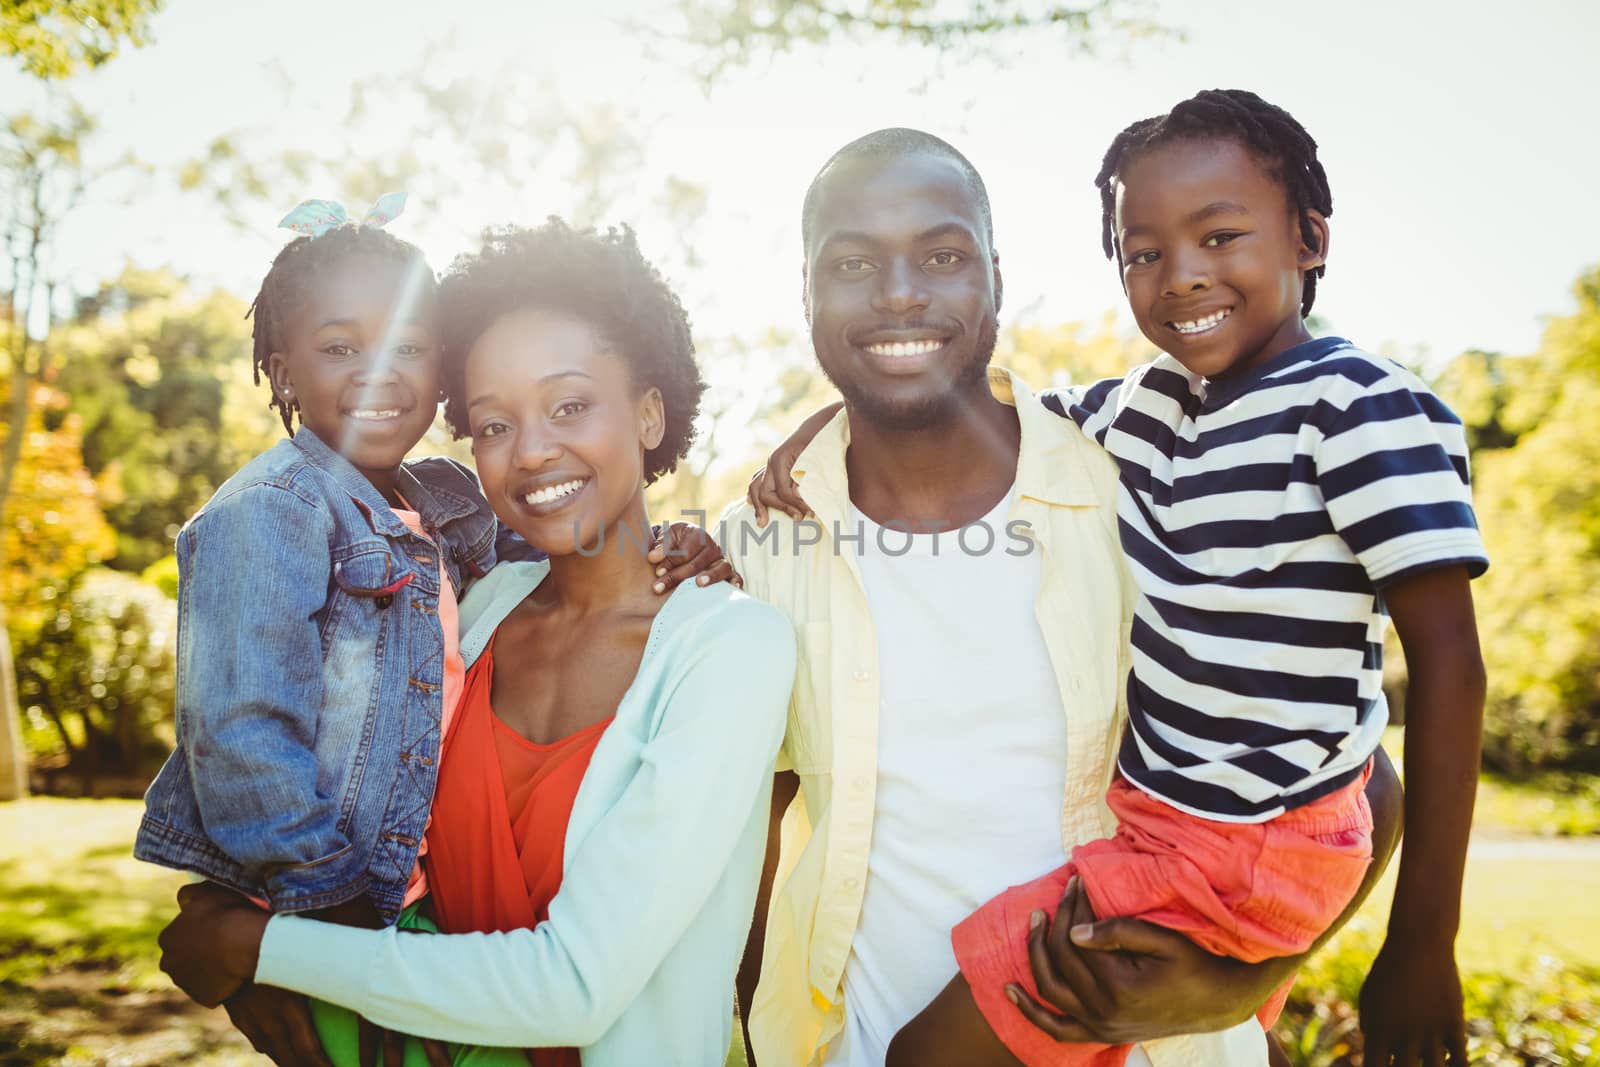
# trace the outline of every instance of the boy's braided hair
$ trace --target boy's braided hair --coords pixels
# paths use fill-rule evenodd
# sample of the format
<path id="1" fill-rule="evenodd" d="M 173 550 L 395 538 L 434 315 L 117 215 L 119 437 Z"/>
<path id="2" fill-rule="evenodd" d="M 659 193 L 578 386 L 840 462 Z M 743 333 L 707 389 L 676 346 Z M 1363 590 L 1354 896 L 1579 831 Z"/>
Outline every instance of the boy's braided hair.
<path id="1" fill-rule="evenodd" d="M 1169 113 L 1135 122 L 1119 133 L 1107 150 L 1095 182 L 1101 195 L 1103 249 L 1108 259 L 1122 260 L 1114 229 L 1115 185 L 1119 175 L 1132 159 L 1154 146 L 1182 142 L 1233 138 L 1269 164 L 1269 172 L 1284 187 L 1300 223 L 1302 238 L 1315 249 L 1318 238 L 1305 213 L 1314 209 L 1325 217 L 1332 215 L 1332 197 L 1326 173 L 1316 154 L 1316 141 L 1290 113 L 1247 90 L 1205 90 L 1175 106 Z M 1320 264 L 1305 273 L 1301 314 L 1305 317 L 1313 307 L 1317 281 L 1326 271 Z"/>
<path id="2" fill-rule="evenodd" d="M 326 271 L 354 256 L 380 257 L 410 265 L 420 277 L 424 297 L 431 305 L 438 284 L 420 249 L 378 227 L 344 224 L 314 237 L 300 236 L 287 243 L 277 254 L 246 316 L 253 317 L 253 374 L 256 385 L 269 373 L 270 354 L 284 349 L 283 331 L 290 315 Z M 293 434 L 293 408 L 273 390 L 269 406 L 279 411 L 286 433 Z"/>

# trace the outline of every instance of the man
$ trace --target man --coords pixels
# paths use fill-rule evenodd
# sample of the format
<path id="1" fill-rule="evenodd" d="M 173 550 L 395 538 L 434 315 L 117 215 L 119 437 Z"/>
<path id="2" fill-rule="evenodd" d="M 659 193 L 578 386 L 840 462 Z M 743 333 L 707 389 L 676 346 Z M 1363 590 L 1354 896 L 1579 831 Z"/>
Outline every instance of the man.
<path id="1" fill-rule="evenodd" d="M 883 130 L 846 145 L 816 176 L 803 206 L 805 308 L 818 361 L 846 403 L 795 462 L 794 475 L 816 520 L 758 528 L 752 507 L 740 504 L 723 517 L 723 548 L 751 592 L 788 612 L 800 637 L 800 663 L 775 793 L 769 860 L 739 991 L 753 1056 L 763 1067 L 880 1065 L 903 1027 L 895 1054 L 914 1064 L 1005 1062 L 1010 1056 L 984 1023 L 956 970 L 949 929 L 998 892 L 1058 867 L 1073 844 L 1105 836 L 1114 824 L 1102 801 L 1119 735 L 1133 594 L 1117 543 L 1114 466 L 1073 424 L 1050 413 L 1009 373 L 989 367 L 1003 291 L 987 196 L 976 170 L 949 144 L 914 130 Z M 1098 993 L 1070 1026 L 1097 1040 L 1148 1041 L 1130 1064 L 1264 1064 L 1267 1045 L 1250 1014 L 1293 964 L 1245 965 L 1208 956 L 1178 935 L 1126 919 L 1099 924 L 1099 947 L 1139 948 L 1145 956 L 1065 949 L 1071 982 L 1089 973 Z M 1391 828 L 1396 808 L 1378 803 Z"/>

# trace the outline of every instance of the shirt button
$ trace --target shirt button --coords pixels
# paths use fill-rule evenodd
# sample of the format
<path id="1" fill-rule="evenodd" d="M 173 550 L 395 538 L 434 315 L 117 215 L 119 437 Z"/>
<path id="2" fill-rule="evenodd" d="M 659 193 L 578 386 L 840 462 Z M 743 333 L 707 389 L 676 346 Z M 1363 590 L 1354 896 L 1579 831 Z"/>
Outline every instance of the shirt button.
<path id="1" fill-rule="evenodd" d="M 854 877 L 849 877 L 844 880 L 844 886 L 849 889 L 855 889 L 859 884 L 859 880 Z"/>
<path id="2" fill-rule="evenodd" d="M 854 787 L 859 791 L 863 791 L 867 789 L 869 785 L 869 779 L 864 775 L 857 775 L 853 782 Z"/>
<path id="3" fill-rule="evenodd" d="M 867 681 L 869 676 L 867 672 L 863 670 L 856 670 L 852 676 L 854 681 L 859 683 Z"/>

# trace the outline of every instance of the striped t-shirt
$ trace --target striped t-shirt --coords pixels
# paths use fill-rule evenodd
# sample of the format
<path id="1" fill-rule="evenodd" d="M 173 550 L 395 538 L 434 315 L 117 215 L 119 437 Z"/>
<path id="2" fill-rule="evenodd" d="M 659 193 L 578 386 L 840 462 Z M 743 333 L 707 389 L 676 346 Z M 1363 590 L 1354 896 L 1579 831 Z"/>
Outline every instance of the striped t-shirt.
<path id="1" fill-rule="evenodd" d="M 1118 757 L 1121 774 L 1146 792 L 1192 814 L 1225 821 L 1260 822 L 1316 799 L 1355 779 L 1378 744 L 1388 716 L 1381 686 L 1385 585 L 1430 568 L 1463 563 L 1474 577 L 1488 566 L 1470 501 L 1467 451 L 1461 422 L 1413 373 L 1331 336 L 1297 345 L 1238 378 L 1208 383 L 1165 354 L 1120 379 L 1044 394 L 1046 407 L 1075 421 L 1116 459 L 1121 469 L 1118 528 L 1140 595 L 1132 631 L 1133 668 L 1128 681 L 1129 726 Z"/>

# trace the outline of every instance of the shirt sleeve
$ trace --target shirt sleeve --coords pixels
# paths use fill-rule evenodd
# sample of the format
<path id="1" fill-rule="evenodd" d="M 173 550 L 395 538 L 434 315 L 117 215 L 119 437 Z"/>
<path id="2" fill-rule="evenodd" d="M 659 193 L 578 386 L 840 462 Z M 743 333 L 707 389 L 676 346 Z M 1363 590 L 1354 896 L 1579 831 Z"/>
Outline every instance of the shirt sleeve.
<path id="1" fill-rule="evenodd" d="M 756 818 L 765 829 L 772 779 L 772 759 L 782 734 L 795 660 L 793 628 L 772 608 L 744 599 L 732 619 L 724 613 L 715 630 L 682 647 L 685 662 L 662 695 L 657 730 L 643 746 L 637 773 L 572 854 L 546 921 L 533 928 L 503 933 L 424 936 L 356 929 L 277 915 L 267 924 L 255 980 L 304 992 L 351 1009 L 381 1026 L 442 1040 L 513 1047 L 590 1046 L 604 1034 L 639 993 L 703 907 L 731 863 L 762 863 L 762 842 L 750 849 L 746 827 Z"/>
<path id="2" fill-rule="evenodd" d="M 367 888 L 366 864 L 337 826 L 340 813 L 335 800 L 320 794 L 314 745 L 324 701 L 323 660 L 317 617 L 325 605 L 332 571 L 327 514 L 287 489 L 263 486 L 245 490 L 209 509 L 183 533 L 182 619 L 178 689 L 179 745 L 189 766 L 201 819 L 210 840 L 264 887 L 275 911 L 295 912 L 331 906 L 360 896 Z"/>
<path id="3" fill-rule="evenodd" d="M 1078 384 L 1045 390 L 1038 395 L 1046 408 L 1058 416 L 1071 419 L 1088 432 L 1092 423 L 1101 418 L 1108 420 L 1118 410 L 1118 399 L 1124 378 L 1107 378 L 1091 384 Z"/>
<path id="4" fill-rule="evenodd" d="M 1426 388 L 1391 372 L 1363 389 L 1327 427 L 1315 454 L 1316 478 L 1331 522 L 1377 588 L 1438 566 L 1464 564 L 1473 578 L 1485 572 L 1488 561 L 1471 503 L 1468 456 L 1463 427 L 1454 414 Z"/>

